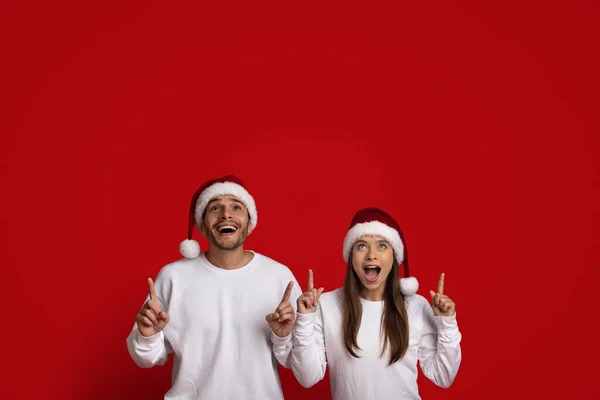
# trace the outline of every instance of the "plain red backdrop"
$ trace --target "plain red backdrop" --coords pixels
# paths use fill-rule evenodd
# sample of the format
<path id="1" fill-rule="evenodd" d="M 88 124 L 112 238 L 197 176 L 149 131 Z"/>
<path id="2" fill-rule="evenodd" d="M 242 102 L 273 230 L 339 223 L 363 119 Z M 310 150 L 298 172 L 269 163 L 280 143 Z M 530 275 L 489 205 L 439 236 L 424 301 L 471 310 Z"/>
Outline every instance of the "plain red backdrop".
<path id="1" fill-rule="evenodd" d="M 257 200 L 260 221 L 247 246 L 287 264 L 304 286 L 308 268 L 314 269 L 316 284 L 331 290 L 341 285 L 345 266 L 341 256 L 342 240 L 354 211 L 367 205 L 388 209 L 405 229 L 413 273 L 420 279 L 422 295 L 435 286 L 439 273 L 446 272 L 446 291 L 456 302 L 463 343 L 463 363 L 455 384 L 446 391 L 419 377 L 424 399 L 461 399 L 598 398 L 596 314 L 600 236 L 598 132 L 598 5 L 591 1 L 554 3 L 534 2 L 365 2 L 361 4 L 309 2 L 68 2 L 34 3 L 6 1 L 0 6 L 2 57 L 0 141 L 1 205 L 2 333 L 4 372 L 1 376 L 0 395 L 3 399 L 160 399 L 169 386 L 170 367 L 141 370 L 130 361 L 124 342 L 146 290 L 145 279 L 178 257 L 178 243 L 185 238 L 188 202 L 193 192 L 204 180 L 226 173 L 239 174 Z M 289 370 L 281 371 L 286 399 L 329 399 L 329 383 L 325 380 L 308 390 L 298 386 Z"/>

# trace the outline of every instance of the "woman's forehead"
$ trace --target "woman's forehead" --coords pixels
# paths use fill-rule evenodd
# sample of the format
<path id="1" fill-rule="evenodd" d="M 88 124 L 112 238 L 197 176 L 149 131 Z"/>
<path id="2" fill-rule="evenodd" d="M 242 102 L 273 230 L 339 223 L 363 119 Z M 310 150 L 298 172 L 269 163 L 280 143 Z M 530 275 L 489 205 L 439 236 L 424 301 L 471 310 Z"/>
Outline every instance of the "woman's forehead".
<path id="1" fill-rule="evenodd" d="M 383 237 L 375 235 L 363 235 L 357 240 L 359 241 L 371 243 L 376 243 L 383 242 L 387 243 L 387 239 L 386 241 Z"/>

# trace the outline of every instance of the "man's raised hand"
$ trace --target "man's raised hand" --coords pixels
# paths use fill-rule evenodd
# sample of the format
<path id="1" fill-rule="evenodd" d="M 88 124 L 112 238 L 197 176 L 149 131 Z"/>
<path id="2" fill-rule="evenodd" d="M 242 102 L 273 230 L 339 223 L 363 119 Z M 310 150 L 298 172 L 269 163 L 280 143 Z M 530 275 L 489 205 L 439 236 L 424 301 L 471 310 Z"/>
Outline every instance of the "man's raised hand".
<path id="1" fill-rule="evenodd" d="M 149 299 L 139 311 L 136 316 L 136 320 L 139 331 L 141 335 L 146 337 L 154 335 L 162 331 L 169 321 L 169 317 L 167 313 L 161 310 L 154 284 L 151 278 L 148 277 Z"/>
<path id="2" fill-rule="evenodd" d="M 289 301 L 294 282 L 290 281 L 278 306 L 274 312 L 267 315 L 266 319 L 272 331 L 278 336 L 282 338 L 287 337 L 292 331 L 295 318 L 295 313 L 293 308 Z"/>

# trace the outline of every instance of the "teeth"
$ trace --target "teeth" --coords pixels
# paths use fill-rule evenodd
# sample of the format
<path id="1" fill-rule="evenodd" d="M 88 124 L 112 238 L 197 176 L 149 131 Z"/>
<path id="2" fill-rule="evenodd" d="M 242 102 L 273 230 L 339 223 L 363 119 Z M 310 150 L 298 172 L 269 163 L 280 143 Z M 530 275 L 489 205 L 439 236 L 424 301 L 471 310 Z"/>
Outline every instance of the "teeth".
<path id="1" fill-rule="evenodd" d="M 223 231 L 223 230 L 228 228 L 233 230 L 235 231 L 237 230 L 236 227 L 232 226 L 223 226 L 218 229 L 219 232 Z"/>
<path id="2" fill-rule="evenodd" d="M 372 265 L 368 265 L 363 268 L 368 269 L 373 269 L 378 268 L 380 267 Z"/>

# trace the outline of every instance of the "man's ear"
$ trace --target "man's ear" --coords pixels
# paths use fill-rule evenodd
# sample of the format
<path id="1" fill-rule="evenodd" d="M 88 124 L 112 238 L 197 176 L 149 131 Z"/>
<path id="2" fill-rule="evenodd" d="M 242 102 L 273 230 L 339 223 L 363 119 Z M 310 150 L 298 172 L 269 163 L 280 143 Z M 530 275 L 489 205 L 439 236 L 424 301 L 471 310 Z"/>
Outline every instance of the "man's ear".
<path id="1" fill-rule="evenodd" d="M 204 221 L 200 221 L 198 228 L 201 233 L 205 235 L 206 235 L 206 227 L 204 223 Z"/>

